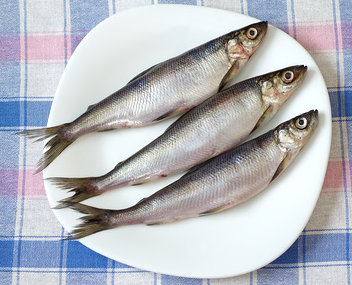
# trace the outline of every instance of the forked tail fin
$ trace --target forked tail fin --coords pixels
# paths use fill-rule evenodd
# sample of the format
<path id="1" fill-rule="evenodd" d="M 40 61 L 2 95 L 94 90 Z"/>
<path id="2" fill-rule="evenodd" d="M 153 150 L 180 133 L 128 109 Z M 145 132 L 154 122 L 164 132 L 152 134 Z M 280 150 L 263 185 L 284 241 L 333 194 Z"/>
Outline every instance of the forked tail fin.
<path id="1" fill-rule="evenodd" d="M 69 140 L 63 136 L 62 130 L 69 124 L 63 124 L 58 126 L 53 127 L 36 129 L 17 132 L 16 134 L 21 135 L 27 137 L 31 139 L 35 139 L 35 141 L 41 141 L 49 139 L 45 146 L 47 149 L 39 160 L 38 165 L 36 172 L 37 173 L 41 171 L 47 167 L 50 163 L 56 159 L 61 152 L 71 144 L 75 140 Z"/>
<path id="2" fill-rule="evenodd" d="M 89 182 L 95 177 L 77 178 L 68 178 L 55 177 L 51 178 L 47 178 L 46 180 L 57 186 L 61 189 L 66 190 L 69 192 L 74 192 L 74 195 L 64 199 L 60 200 L 58 205 L 53 209 L 60 209 L 68 207 L 74 204 L 82 201 L 98 194 L 94 194 L 94 186 Z"/>
<path id="3" fill-rule="evenodd" d="M 93 207 L 78 203 L 74 203 L 69 207 L 77 211 L 87 215 L 80 218 L 83 222 L 75 227 L 75 229 L 70 233 L 73 237 L 73 239 L 79 239 L 101 231 L 112 228 L 107 220 L 109 216 L 109 214 L 112 210 L 101 209 Z"/>

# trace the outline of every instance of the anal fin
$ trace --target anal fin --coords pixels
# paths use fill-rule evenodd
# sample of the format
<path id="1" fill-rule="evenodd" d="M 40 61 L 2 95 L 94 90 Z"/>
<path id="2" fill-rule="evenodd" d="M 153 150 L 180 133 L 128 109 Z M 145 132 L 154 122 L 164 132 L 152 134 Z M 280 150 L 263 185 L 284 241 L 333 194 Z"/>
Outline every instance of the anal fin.
<path id="1" fill-rule="evenodd" d="M 141 183 L 136 183 L 130 185 L 132 186 L 138 186 L 143 184 L 145 183 L 139 182 Z"/>
<path id="2" fill-rule="evenodd" d="M 144 223 L 148 226 L 160 225 L 169 223 L 175 221 L 180 220 L 178 219 L 171 219 L 169 220 L 164 220 L 152 222 L 153 221 L 149 222 Z"/>
<path id="3" fill-rule="evenodd" d="M 147 227 L 148 226 L 160 225 L 165 223 L 167 222 L 152 222 L 150 223 L 146 223 Z"/>
<path id="4" fill-rule="evenodd" d="M 223 205 L 222 205 L 213 209 L 206 211 L 200 214 L 200 216 L 208 215 L 210 214 L 214 214 L 220 212 L 229 208 L 229 205 L 227 204 Z"/>
<path id="5" fill-rule="evenodd" d="M 110 128 L 108 129 L 100 130 L 97 132 L 108 132 L 116 129 L 114 128 Z"/>
<path id="6" fill-rule="evenodd" d="M 184 111 L 188 111 L 182 106 L 180 107 L 179 107 L 170 111 L 169 111 L 155 119 L 152 121 L 156 122 L 172 117 L 184 112 Z"/>

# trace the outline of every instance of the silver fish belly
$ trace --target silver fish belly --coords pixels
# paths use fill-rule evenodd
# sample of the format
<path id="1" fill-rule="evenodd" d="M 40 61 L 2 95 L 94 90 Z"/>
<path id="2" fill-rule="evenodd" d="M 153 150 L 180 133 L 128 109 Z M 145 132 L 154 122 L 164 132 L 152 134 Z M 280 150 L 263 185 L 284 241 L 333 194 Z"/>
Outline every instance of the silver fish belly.
<path id="1" fill-rule="evenodd" d="M 81 238 L 100 231 L 121 226 L 141 223 L 150 225 L 219 212 L 244 202 L 261 192 L 286 169 L 306 143 L 317 125 L 318 121 L 318 110 L 311 110 L 279 125 L 274 129 L 242 145 L 214 158 L 188 173 L 183 177 L 129 208 L 120 210 L 110 210 L 95 208 L 78 203 L 71 205 L 72 208 L 87 215 L 82 218 L 84 222 L 72 232 L 74 238 Z"/>
<path id="2" fill-rule="evenodd" d="M 267 27 L 267 22 L 260 22 L 229 33 L 197 47 L 178 56 L 161 63 L 135 78 L 127 85 L 91 107 L 83 114 L 74 121 L 59 126 L 25 131 L 18 133 L 39 140 L 50 139 L 46 145 L 46 151 L 38 163 L 38 171 L 44 170 L 61 152 L 78 138 L 85 134 L 92 132 L 106 131 L 114 129 L 137 127 L 151 124 L 172 116 L 183 113 L 195 106 L 216 92 L 219 88 L 223 88 L 238 72 L 246 63 L 260 45 L 266 33 Z"/>
<path id="3" fill-rule="evenodd" d="M 72 203 L 79 202 L 91 197 L 99 195 L 108 190 L 128 185 L 135 185 L 184 171 L 237 145 L 247 138 L 252 131 L 272 118 L 280 107 L 300 85 L 306 73 L 306 66 L 293 66 L 249 79 L 236 84 L 216 94 L 185 114 L 175 122 L 160 136 L 131 157 L 120 163 L 111 172 L 99 177 L 77 178 L 49 178 L 49 180 L 61 188 L 76 193 L 61 202 L 56 208 L 63 208 Z M 292 76 L 287 80 L 284 76 Z"/>

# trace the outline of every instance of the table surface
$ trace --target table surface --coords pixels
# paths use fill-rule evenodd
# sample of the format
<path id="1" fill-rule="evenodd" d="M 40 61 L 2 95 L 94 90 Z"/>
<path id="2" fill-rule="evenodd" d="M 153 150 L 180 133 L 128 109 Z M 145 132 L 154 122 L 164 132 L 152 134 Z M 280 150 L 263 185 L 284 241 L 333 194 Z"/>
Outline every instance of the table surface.
<path id="1" fill-rule="evenodd" d="M 194 0 L 172 1 L 121 0 L 71 1 L 65 0 L 27 1 L 8 0 L 0 3 L 0 210 L 0 278 L 3 284 L 351 284 L 351 243 L 350 239 L 351 195 L 351 148 L 352 84 L 352 6 L 350 0 L 319 0 L 308 3 L 304 0 L 283 1 L 279 0 L 272 1 L 256 0 L 240 1 Z M 332 111 L 332 145 L 326 175 L 318 202 L 309 222 L 295 243 L 277 260 L 261 269 L 241 276 L 223 279 L 195 279 L 170 276 L 138 269 L 101 256 L 75 240 L 65 241 L 60 239 L 67 234 L 54 216 L 47 200 L 41 174 L 34 175 L 36 163 L 42 152 L 42 144 L 33 144 L 12 134 L 17 131 L 46 125 L 51 105 L 59 80 L 70 57 L 79 43 L 90 30 L 107 17 L 124 10 L 144 5 L 176 4 L 175 3 L 219 8 L 245 14 L 267 21 L 296 39 L 312 56 L 321 70 L 329 92 Z"/>

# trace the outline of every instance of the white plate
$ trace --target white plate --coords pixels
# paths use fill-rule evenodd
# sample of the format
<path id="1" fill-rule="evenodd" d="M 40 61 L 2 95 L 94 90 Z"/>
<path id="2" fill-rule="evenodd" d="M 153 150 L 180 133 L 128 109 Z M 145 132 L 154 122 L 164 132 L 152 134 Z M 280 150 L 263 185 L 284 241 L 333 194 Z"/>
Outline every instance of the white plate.
<path id="1" fill-rule="evenodd" d="M 135 225 L 104 231 L 82 239 L 82 243 L 96 252 L 123 263 L 139 268 L 156 272 L 187 277 L 212 278 L 234 276 L 249 272 L 266 265 L 278 257 L 290 247 L 304 228 L 314 208 L 322 186 L 329 154 L 331 138 L 331 115 L 328 93 L 320 71 L 310 55 L 293 38 L 271 25 L 262 45 L 235 81 L 244 79 L 295 64 L 304 64 L 308 66 L 308 72 L 304 82 L 268 125 L 255 134 L 263 133 L 281 122 L 311 109 L 319 109 L 319 126 L 304 149 L 287 171 L 264 192 L 247 202 L 227 211 L 207 217 L 195 218 L 158 226 Z M 72 56 L 64 72 L 56 93 L 48 122 L 49 126 L 71 121 L 86 110 L 87 106 L 100 100 L 121 87 L 138 73 L 156 63 L 169 58 L 211 39 L 260 20 L 232 12 L 202 7 L 175 5 L 157 5 L 142 7 L 122 12 L 107 19 L 94 28 L 81 42 Z M 102 175 L 114 167 L 116 163 L 126 158 L 163 132 L 172 120 L 144 128 L 89 134 L 78 140 L 60 155 L 44 172 L 44 177 L 62 176 L 67 177 L 77 177 Z M 133 187 L 125 187 L 89 200 L 87 204 L 108 208 L 123 208 L 131 205 L 181 176 L 176 175 L 156 182 Z M 69 231 L 78 223 L 77 219 L 80 215 L 69 209 L 53 211 L 61 223 Z M 55 206 L 57 201 L 69 195 L 46 182 L 45 186 L 50 205 Z"/>

